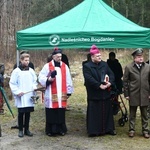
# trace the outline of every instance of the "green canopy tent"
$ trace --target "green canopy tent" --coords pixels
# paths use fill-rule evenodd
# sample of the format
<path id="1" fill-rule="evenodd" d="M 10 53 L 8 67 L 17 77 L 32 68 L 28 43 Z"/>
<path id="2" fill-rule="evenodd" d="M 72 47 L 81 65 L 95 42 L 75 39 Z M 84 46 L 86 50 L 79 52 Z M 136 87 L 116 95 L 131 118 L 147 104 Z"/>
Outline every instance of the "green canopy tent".
<path id="1" fill-rule="evenodd" d="M 55 18 L 37 25 L 17 32 L 17 50 L 26 49 L 30 50 L 39 49 L 50 49 L 56 46 L 60 48 L 89 48 L 92 44 L 96 44 L 100 48 L 136 48 L 140 47 L 145 48 L 150 48 L 150 28 L 142 27 L 134 23 L 126 18 L 110 7 L 105 3 L 101 0 L 84 0 L 84 1 L 72 9 L 65 13 Z"/>

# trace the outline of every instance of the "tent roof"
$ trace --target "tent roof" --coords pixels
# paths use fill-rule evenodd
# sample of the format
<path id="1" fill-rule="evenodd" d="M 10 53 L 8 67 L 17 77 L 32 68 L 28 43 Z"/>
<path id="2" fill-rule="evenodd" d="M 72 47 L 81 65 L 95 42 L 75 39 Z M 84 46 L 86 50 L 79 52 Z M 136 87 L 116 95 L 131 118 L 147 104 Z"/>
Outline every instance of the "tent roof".
<path id="1" fill-rule="evenodd" d="M 133 48 L 138 47 L 149 48 L 150 44 L 150 29 L 142 27 L 134 23 L 126 18 L 110 7 L 101 0 L 84 0 L 84 1 L 69 11 L 55 18 L 37 25 L 17 32 L 17 49 L 49 49 L 55 46 L 62 48 L 89 48 L 92 44 L 96 44 L 98 47 L 107 48 L 129 48 L 127 47 Z"/>

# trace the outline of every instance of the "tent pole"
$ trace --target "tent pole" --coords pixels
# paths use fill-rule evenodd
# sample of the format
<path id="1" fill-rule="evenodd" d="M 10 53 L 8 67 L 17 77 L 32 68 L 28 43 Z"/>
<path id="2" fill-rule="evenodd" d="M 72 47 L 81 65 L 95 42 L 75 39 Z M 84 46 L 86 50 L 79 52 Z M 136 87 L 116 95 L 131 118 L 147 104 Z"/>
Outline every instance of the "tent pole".
<path id="1" fill-rule="evenodd" d="M 149 65 L 150 64 L 149 60 L 150 62 L 150 48 L 148 52 L 149 55 L 148 60 Z"/>
<path id="2" fill-rule="evenodd" d="M 17 61 L 16 59 L 17 63 L 17 66 L 19 66 L 19 51 L 17 49 Z"/>

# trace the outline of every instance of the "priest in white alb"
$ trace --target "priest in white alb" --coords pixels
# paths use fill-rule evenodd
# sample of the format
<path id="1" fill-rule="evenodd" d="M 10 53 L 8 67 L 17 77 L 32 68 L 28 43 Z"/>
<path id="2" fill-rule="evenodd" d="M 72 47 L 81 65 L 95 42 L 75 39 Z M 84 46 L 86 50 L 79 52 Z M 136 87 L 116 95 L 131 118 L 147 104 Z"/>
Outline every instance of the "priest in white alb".
<path id="1" fill-rule="evenodd" d="M 71 95 L 73 92 L 73 87 L 72 80 L 71 76 L 70 71 L 67 65 L 61 61 L 62 53 L 61 49 L 55 48 L 52 54 L 52 60 L 48 63 L 46 63 L 40 72 L 38 78 L 41 85 L 46 88 L 44 96 L 45 107 L 46 117 L 46 126 L 45 131 L 48 136 L 58 135 L 62 135 L 62 136 L 66 134 L 67 130 L 65 119 L 65 112 L 67 104 L 67 100 Z"/>

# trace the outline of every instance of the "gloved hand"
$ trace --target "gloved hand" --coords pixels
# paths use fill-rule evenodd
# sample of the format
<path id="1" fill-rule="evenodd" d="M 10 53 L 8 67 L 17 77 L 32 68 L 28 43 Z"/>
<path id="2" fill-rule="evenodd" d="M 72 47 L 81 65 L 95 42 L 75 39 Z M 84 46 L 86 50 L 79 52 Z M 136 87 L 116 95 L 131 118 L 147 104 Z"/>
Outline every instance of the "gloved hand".
<path id="1" fill-rule="evenodd" d="M 51 78 L 55 78 L 55 77 L 57 74 L 56 70 L 55 70 L 51 72 Z"/>

